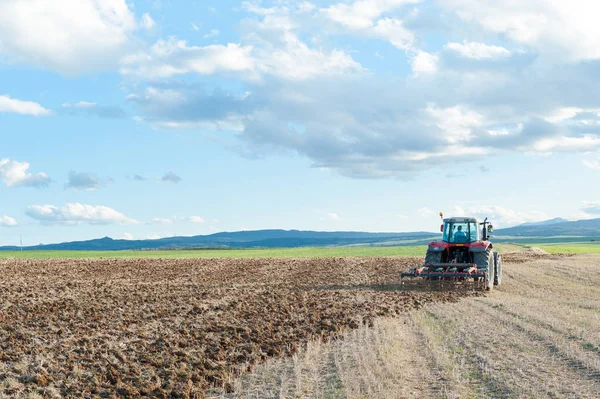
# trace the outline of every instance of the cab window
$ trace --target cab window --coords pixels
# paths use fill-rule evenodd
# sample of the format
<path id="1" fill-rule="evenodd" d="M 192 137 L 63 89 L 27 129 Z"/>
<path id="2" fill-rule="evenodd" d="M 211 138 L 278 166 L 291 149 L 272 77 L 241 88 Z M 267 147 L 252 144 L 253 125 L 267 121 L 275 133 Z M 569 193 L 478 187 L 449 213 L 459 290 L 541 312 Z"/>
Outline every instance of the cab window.
<path id="1" fill-rule="evenodd" d="M 473 222 L 450 222 L 446 223 L 443 236 L 443 240 L 450 243 L 466 243 L 473 242 L 478 240 L 478 236 L 477 223 Z"/>

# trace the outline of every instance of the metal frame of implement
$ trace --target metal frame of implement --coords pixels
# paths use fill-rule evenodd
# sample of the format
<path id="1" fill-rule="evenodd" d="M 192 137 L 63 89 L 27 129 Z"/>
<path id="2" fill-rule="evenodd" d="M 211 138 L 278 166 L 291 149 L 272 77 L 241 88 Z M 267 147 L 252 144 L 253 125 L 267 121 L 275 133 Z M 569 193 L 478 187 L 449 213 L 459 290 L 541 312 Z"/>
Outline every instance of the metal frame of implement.
<path id="1" fill-rule="evenodd" d="M 478 268 L 476 264 L 438 263 L 432 264 L 425 264 L 417 268 L 413 268 L 409 271 L 401 274 L 402 285 L 419 287 L 442 288 L 449 284 L 454 287 L 473 288 L 484 288 L 488 277 L 487 268 Z"/>

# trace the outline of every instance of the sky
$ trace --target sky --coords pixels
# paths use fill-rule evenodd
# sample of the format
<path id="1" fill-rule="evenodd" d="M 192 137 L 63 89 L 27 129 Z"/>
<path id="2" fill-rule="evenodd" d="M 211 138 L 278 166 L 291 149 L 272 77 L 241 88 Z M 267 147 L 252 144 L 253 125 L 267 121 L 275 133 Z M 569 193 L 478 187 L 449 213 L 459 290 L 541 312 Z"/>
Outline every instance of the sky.
<path id="1" fill-rule="evenodd" d="M 440 210 L 448 216 L 488 216 L 497 228 L 558 217 L 574 220 L 600 216 L 600 26 L 596 21 L 600 6 L 587 0 L 440 0 L 276 1 L 62 0 L 0 0 L 0 245 L 29 245 L 96 238 L 140 239 L 271 228 L 334 231 L 437 231 Z"/>

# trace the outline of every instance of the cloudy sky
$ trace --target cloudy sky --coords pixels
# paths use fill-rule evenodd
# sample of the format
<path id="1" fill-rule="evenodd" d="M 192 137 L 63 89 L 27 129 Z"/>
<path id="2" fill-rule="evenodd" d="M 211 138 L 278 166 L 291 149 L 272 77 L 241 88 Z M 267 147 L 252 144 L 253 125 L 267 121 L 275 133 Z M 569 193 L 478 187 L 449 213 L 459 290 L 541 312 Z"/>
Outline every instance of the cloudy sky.
<path id="1" fill-rule="evenodd" d="M 442 0 L 276 1 L 69 0 L 0 0 L 0 244 L 17 244 L 22 233 L 25 245 L 108 236 L 133 239 L 265 228 L 386 231 L 437 230 L 437 212 L 490 216 L 498 227 L 556 217 L 573 219 L 600 217 L 600 26 L 597 22 L 599 7 L 588 0 Z"/>

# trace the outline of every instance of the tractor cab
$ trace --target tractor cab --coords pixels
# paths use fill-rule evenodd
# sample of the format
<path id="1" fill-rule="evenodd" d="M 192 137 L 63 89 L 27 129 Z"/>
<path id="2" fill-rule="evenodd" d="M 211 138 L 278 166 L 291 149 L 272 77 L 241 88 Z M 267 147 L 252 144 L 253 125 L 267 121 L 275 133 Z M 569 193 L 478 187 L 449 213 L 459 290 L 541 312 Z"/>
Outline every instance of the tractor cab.
<path id="1" fill-rule="evenodd" d="M 459 218 L 458 217 L 443 219 L 444 223 L 441 227 L 441 231 L 443 232 L 442 241 L 451 244 L 467 244 L 476 242 L 481 240 L 486 241 L 489 239 L 488 234 L 493 231 L 493 227 L 487 221 L 481 222 L 475 218 Z M 481 229 L 480 226 L 484 226 Z"/>
<path id="2" fill-rule="evenodd" d="M 444 220 L 442 241 L 453 244 L 463 244 L 478 241 L 480 237 L 477 219 L 467 218 L 452 218 Z"/>

